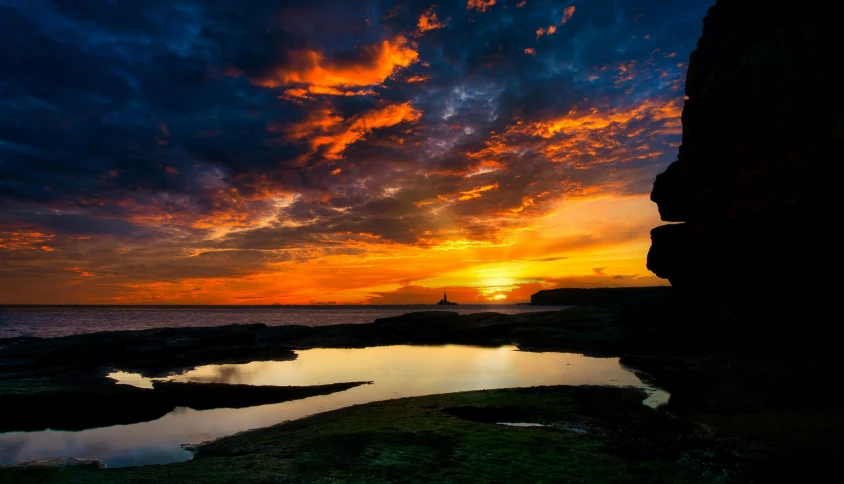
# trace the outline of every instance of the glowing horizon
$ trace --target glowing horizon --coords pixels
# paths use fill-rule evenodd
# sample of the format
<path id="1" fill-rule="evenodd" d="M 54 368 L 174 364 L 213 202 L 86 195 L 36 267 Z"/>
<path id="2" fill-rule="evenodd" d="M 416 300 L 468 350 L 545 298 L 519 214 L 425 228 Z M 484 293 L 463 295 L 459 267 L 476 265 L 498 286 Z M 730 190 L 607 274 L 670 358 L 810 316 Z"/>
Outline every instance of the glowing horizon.
<path id="1" fill-rule="evenodd" d="M 605 287 L 666 285 L 645 268 L 650 229 L 662 223 L 648 196 L 655 175 L 677 157 L 686 66 L 711 0 L 678 4 L 571 1 L 339 2 L 332 5 L 258 2 L 246 7 L 234 2 L 158 2 L 76 10 L 46 1 L 0 6 L 0 46 L 15 54 L 9 67 L 0 60 L 0 85 L 11 86 L 0 102 L 0 304 L 434 304 L 447 291 L 451 300 L 462 304 L 527 302 L 536 291 L 558 287 Z M 62 76 L 44 76 L 44 62 Z"/>

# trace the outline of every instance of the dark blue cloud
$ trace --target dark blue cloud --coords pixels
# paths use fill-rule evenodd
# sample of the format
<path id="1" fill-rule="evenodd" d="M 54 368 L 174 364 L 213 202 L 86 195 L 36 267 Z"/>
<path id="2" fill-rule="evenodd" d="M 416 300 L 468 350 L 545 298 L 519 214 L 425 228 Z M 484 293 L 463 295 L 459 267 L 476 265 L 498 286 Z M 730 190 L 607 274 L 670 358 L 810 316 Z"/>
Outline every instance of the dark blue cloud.
<path id="1" fill-rule="evenodd" d="M 573 112 L 630 110 L 647 100 L 681 99 L 686 60 L 700 32 L 701 21 L 711 1 L 529 1 L 520 9 L 514 1 L 500 1 L 485 12 L 466 9 L 465 1 L 321 1 L 299 2 L 221 0 L 77 1 L 20 0 L 0 3 L 0 208 L 28 206 L 3 219 L 4 226 L 42 225 L 58 232 L 125 233 L 142 230 L 144 214 L 184 212 L 196 217 L 243 209 L 240 198 L 253 199 L 270 190 L 302 195 L 295 203 L 278 208 L 278 220 L 302 223 L 304 228 L 262 228 L 286 234 L 278 238 L 256 234 L 265 248 L 269 240 L 309 240 L 307 234 L 369 232 L 400 243 L 412 243 L 421 232 L 450 224 L 464 224 L 477 237 L 487 233 L 470 219 L 521 205 L 524 199 L 547 191 L 558 197 L 565 183 L 597 185 L 613 179 L 625 193 L 644 193 L 652 177 L 675 157 L 669 148 L 657 158 L 625 158 L 623 162 L 574 167 L 548 161 L 536 135 L 513 135 L 515 124 L 545 121 Z M 302 52 L 318 52 L 335 66 L 361 70 L 379 62 L 377 46 L 402 36 L 419 57 L 379 83 L 347 90 L 372 90 L 375 94 L 348 96 L 316 95 L 304 101 L 284 97 L 285 91 L 301 84 L 263 86 L 258 83 L 282 70 L 302 69 Z M 417 122 L 389 122 L 354 139 L 336 160 L 327 156 L 329 144 L 315 140 L 357 129 L 355 123 L 391 106 L 409 102 L 421 115 Z M 511 151 L 503 169 L 467 178 L 466 173 L 478 167 L 479 154 L 507 132 L 524 149 Z M 445 221 L 419 214 L 417 201 L 458 196 L 464 190 L 498 183 L 498 189 L 454 206 Z M 324 134 L 315 127 L 299 140 L 288 136 L 288 127 L 309 122 L 321 110 L 339 118 Z M 433 6 L 444 27 L 421 33 L 416 28 L 419 16 Z M 678 133 L 653 134 L 654 149 L 677 146 Z M 630 122 L 627 130 L 649 130 L 653 119 L 645 115 Z M 563 8 L 575 6 L 574 15 L 562 25 Z M 624 139 L 608 151 L 635 147 Z M 48 210 L 69 211 L 75 215 L 45 216 Z M 551 26 L 557 31 L 537 37 L 537 29 Z"/>

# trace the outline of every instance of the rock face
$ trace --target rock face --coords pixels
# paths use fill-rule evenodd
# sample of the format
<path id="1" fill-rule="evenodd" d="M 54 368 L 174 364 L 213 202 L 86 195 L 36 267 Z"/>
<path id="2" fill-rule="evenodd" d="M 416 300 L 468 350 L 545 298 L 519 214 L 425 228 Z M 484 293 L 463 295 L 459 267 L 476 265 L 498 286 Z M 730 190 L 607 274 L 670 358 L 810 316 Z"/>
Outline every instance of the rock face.
<path id="1" fill-rule="evenodd" d="M 803 289 L 813 290 L 829 275 L 836 277 L 841 266 L 837 233 L 842 219 L 842 205 L 838 198 L 840 151 L 844 137 L 844 103 L 840 62 L 844 50 L 832 8 L 817 0 L 793 3 L 784 8 L 765 0 L 719 0 L 708 12 L 696 50 L 691 55 L 686 82 L 686 99 L 682 116 L 683 136 L 677 160 L 656 178 L 651 196 L 665 222 L 684 222 L 653 228 L 647 267 L 660 277 L 668 279 L 674 287 L 692 293 L 715 290 L 774 298 Z"/>

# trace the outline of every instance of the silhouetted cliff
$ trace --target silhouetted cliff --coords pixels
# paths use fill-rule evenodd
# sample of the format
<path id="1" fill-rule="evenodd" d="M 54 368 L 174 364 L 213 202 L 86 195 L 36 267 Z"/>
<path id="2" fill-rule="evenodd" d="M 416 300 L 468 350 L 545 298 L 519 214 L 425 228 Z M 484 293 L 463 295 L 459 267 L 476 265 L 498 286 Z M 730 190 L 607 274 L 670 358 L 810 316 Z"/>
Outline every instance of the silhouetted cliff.
<path id="1" fill-rule="evenodd" d="M 841 70 L 842 48 L 834 7 L 815 0 L 780 5 L 760 0 L 719 0 L 708 12 L 696 50 L 691 55 L 686 82 L 687 97 L 682 115 L 683 133 L 678 159 L 656 178 L 651 196 L 664 221 L 685 223 L 665 225 L 653 229 L 647 268 L 676 287 L 693 293 L 715 289 L 742 295 L 755 294 L 768 297 L 792 296 L 795 291 L 815 291 L 829 276 L 836 277 L 841 266 L 837 233 L 842 217 L 837 168 L 844 139 L 844 117 Z"/>

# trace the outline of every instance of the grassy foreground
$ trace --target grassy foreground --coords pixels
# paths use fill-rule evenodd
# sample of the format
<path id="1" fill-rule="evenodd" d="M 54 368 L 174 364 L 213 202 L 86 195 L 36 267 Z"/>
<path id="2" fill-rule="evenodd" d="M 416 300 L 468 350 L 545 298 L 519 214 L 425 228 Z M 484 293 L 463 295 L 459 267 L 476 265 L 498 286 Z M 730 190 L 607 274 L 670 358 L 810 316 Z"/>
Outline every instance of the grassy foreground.
<path id="1" fill-rule="evenodd" d="M 120 469 L 0 469 L 0 483 L 90 483 L 177 482 L 182 483 L 275 482 L 562 482 L 675 483 L 722 482 L 730 475 L 715 441 L 697 427 L 641 405 L 645 393 L 633 388 L 555 386 L 468 392 L 393 400 L 350 407 L 262 429 L 237 434 L 200 447 L 196 459 L 185 463 Z M 498 421 L 543 423 L 548 426 L 523 428 L 498 425 Z"/>

